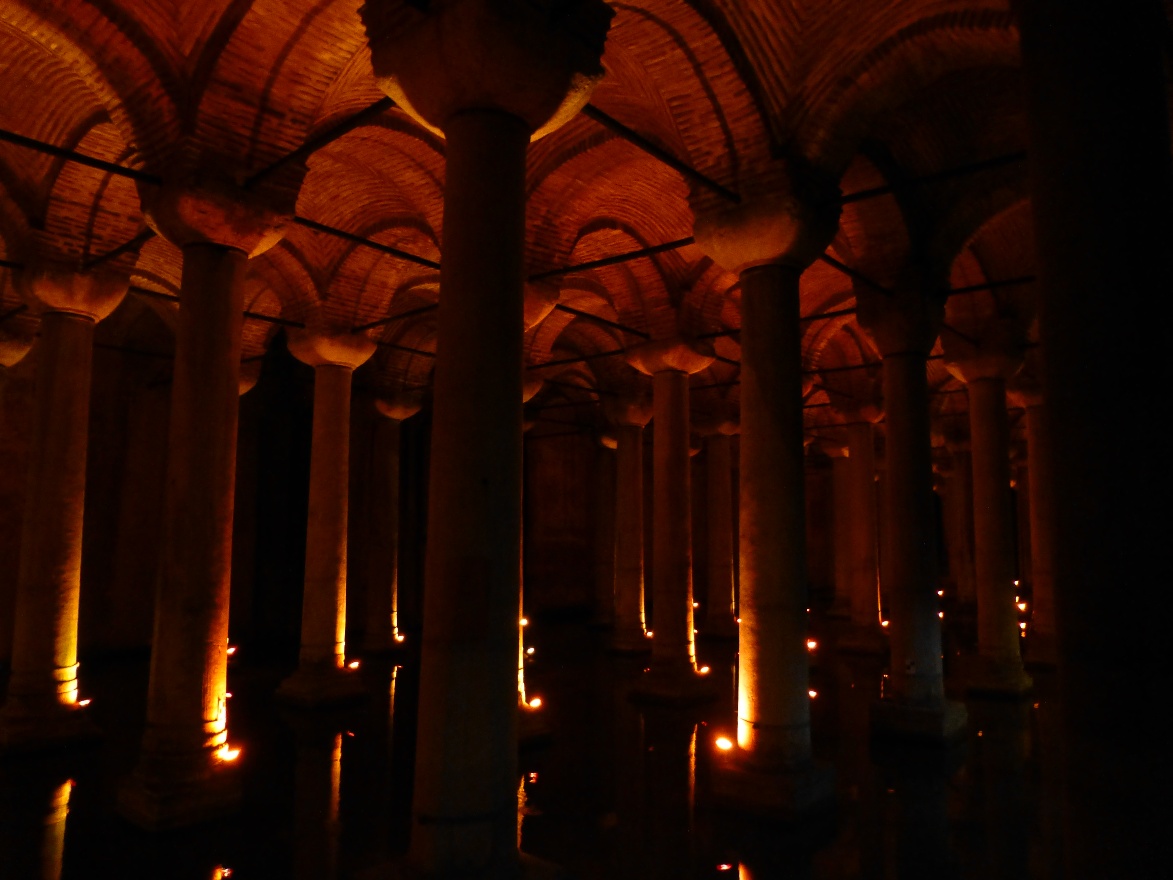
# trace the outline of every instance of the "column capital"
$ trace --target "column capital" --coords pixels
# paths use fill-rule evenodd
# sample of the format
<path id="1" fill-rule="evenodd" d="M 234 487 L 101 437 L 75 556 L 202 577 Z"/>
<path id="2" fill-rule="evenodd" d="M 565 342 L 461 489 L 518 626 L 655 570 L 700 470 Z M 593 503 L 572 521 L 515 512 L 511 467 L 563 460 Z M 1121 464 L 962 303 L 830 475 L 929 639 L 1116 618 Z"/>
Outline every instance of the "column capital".
<path id="1" fill-rule="evenodd" d="M 603 410 L 606 420 L 612 425 L 619 427 L 633 426 L 642 428 L 647 425 L 652 416 L 652 405 L 646 395 L 632 395 L 630 396 L 608 396 L 603 401 Z"/>
<path id="2" fill-rule="evenodd" d="M 140 184 L 139 189 L 143 210 L 150 228 L 180 248 L 194 244 L 212 244 L 239 250 L 251 257 L 264 253 L 280 241 L 295 205 L 298 188 L 294 186 L 245 190 L 221 173 L 192 170 L 169 179 L 159 186 Z"/>
<path id="3" fill-rule="evenodd" d="M 541 377 L 530 374 L 524 374 L 522 382 L 522 403 L 527 403 L 535 397 L 542 389 L 545 383 L 545 379 Z"/>
<path id="4" fill-rule="evenodd" d="M 634 368 L 647 375 L 654 375 L 661 372 L 674 371 L 692 374 L 699 372 L 712 364 L 714 358 L 698 351 L 678 336 L 644 343 L 628 351 L 627 362 Z"/>
<path id="5" fill-rule="evenodd" d="M 26 338 L 14 335 L 10 335 L 0 332 L 0 366 L 10 367 L 20 362 L 32 348 L 34 341 L 32 337 Z"/>
<path id="6" fill-rule="evenodd" d="M 316 367 L 326 365 L 342 366 L 352 370 L 366 362 L 376 349 L 375 343 L 362 334 L 341 333 L 295 328 L 291 328 L 288 337 L 289 350 L 297 359 L 310 366 Z"/>
<path id="7" fill-rule="evenodd" d="M 559 285 L 548 281 L 539 281 L 525 283 L 523 298 L 523 319 L 525 331 L 529 331 L 538 325 L 550 314 L 560 301 L 561 295 L 561 289 Z"/>
<path id="8" fill-rule="evenodd" d="M 262 365 L 262 360 L 252 360 L 241 364 L 238 379 L 238 394 L 242 396 L 252 390 L 258 382 L 261 373 Z"/>
<path id="9" fill-rule="evenodd" d="M 97 322 L 108 316 L 121 302 L 129 287 L 128 273 L 102 268 L 83 270 L 67 264 L 44 260 L 33 260 L 14 273 L 14 283 L 34 313 L 57 312 L 71 314 Z"/>
<path id="10" fill-rule="evenodd" d="M 418 413 L 422 407 L 422 398 L 418 395 L 406 392 L 398 392 L 377 396 L 374 402 L 376 411 L 381 415 L 395 421 L 403 421 Z"/>
<path id="11" fill-rule="evenodd" d="M 915 353 L 927 356 L 936 341 L 944 314 L 944 302 L 928 293 L 933 288 L 928 280 L 928 273 L 918 267 L 909 267 L 890 293 L 884 293 L 862 284 L 855 285 L 857 305 L 857 320 L 872 336 L 883 357 Z"/>
<path id="12" fill-rule="evenodd" d="M 978 337 L 963 337 L 954 332 L 942 333 L 942 344 L 945 356 L 945 364 L 950 373 L 965 383 L 977 380 L 994 378 L 1009 379 L 1022 367 L 1027 348 L 1026 329 L 1022 322 L 1009 318 L 995 318 L 986 323 Z"/>
<path id="13" fill-rule="evenodd" d="M 837 232 L 840 211 L 837 188 L 816 171 L 789 162 L 778 164 L 753 188 L 762 194 L 736 204 L 718 199 L 707 191 L 696 190 L 690 199 L 694 217 L 694 238 L 703 251 L 724 269 L 738 274 L 754 267 L 779 264 L 803 270 L 822 254 Z"/>
<path id="14" fill-rule="evenodd" d="M 692 424 L 692 432 L 703 438 L 718 436 L 732 436 L 740 433 L 740 423 L 735 417 L 719 417 L 696 420 Z"/>
<path id="15" fill-rule="evenodd" d="M 359 9 L 370 44 L 373 71 L 380 88 L 405 111 L 427 127 L 441 134 L 451 117 L 466 111 L 499 111 L 522 119 L 535 139 L 563 125 L 585 105 L 604 71 L 600 62 L 613 11 L 603 0 L 437 0 L 424 4 L 403 0 L 369 0 Z"/>

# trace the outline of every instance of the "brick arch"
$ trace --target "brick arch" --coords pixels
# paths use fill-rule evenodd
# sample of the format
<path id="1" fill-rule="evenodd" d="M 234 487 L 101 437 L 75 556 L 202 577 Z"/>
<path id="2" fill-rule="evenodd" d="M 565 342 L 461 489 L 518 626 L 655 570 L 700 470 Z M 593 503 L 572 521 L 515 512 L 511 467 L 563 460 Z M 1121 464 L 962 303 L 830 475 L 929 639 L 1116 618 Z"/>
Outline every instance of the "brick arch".
<path id="1" fill-rule="evenodd" d="M 927 85 L 953 71 L 992 65 L 1016 66 L 1018 59 L 1018 34 L 1011 13 L 1005 9 L 963 8 L 924 16 L 918 20 L 903 23 L 877 41 L 866 54 L 847 53 L 855 62 L 844 67 L 841 54 L 828 52 L 821 67 L 816 66 L 807 76 L 803 96 L 788 124 L 804 156 L 815 165 L 833 170 L 846 167 L 871 121 L 887 109 L 895 107 Z M 856 34 L 850 26 L 834 36 L 837 44 L 846 47 L 854 37 L 864 46 L 868 35 Z"/>
<path id="2" fill-rule="evenodd" d="M 104 109 L 125 143 L 134 149 L 136 160 L 152 168 L 164 167 L 183 131 L 181 110 L 185 88 L 181 55 L 159 21 L 146 21 L 122 8 L 113 0 L 59 0 L 50 5 L 36 0 L 17 0 L 0 5 L 0 27 L 19 33 L 70 68 L 93 96 L 84 106 Z"/>

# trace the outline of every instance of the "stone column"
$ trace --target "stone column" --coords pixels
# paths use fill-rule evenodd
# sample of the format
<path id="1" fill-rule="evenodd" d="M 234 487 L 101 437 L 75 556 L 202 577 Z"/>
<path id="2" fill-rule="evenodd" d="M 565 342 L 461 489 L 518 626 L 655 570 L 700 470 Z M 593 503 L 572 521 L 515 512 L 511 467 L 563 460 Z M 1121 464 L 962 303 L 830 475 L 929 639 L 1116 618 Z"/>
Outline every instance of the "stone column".
<path id="1" fill-rule="evenodd" d="M 945 434 L 945 448 L 949 459 L 946 467 L 944 495 L 947 552 L 950 572 L 956 587 L 958 604 L 972 612 L 976 602 L 976 579 L 974 563 L 972 459 L 967 430 L 962 433 L 953 430 Z"/>
<path id="2" fill-rule="evenodd" d="M 1025 410 L 1027 438 L 1029 509 L 1031 544 L 1032 603 L 1030 632 L 1027 641 L 1027 661 L 1033 665 L 1054 666 L 1057 660 L 1054 575 L 1053 570 L 1054 538 L 1054 521 L 1052 494 L 1051 459 L 1047 434 L 1043 427 L 1045 416 L 1045 404 L 1039 392 L 1022 393 Z"/>
<path id="3" fill-rule="evenodd" d="M 847 560 L 847 597 L 849 604 L 849 626 L 838 641 L 840 649 L 854 652 L 883 653 L 887 650 L 887 642 L 881 629 L 878 585 L 876 476 L 874 427 L 868 413 L 849 411 L 844 416 L 849 419 L 847 427 L 847 456 L 845 463 L 846 496 L 845 549 Z"/>
<path id="4" fill-rule="evenodd" d="M 817 442 L 818 448 L 831 461 L 831 511 L 830 522 L 834 593 L 827 617 L 838 619 L 850 619 L 850 561 L 852 537 L 850 533 L 851 500 L 848 450 L 846 444 L 834 439 L 828 438 Z"/>
<path id="5" fill-rule="evenodd" d="M 1165 736 L 1136 736 L 1153 725 L 1154 698 L 1167 684 L 1168 577 L 1153 577 L 1168 568 L 1170 466 L 1163 450 L 1171 418 L 1166 347 L 1142 342 L 1137 334 L 1139 313 L 1104 291 L 1125 291 L 1140 304 L 1148 292 L 1173 288 L 1173 269 L 1164 251 L 1173 234 L 1173 187 L 1165 78 L 1167 28 L 1161 6 L 1149 3 L 1086 6 L 1053 0 L 1019 0 L 1018 6 L 1031 163 L 1031 200 L 1040 283 L 1040 330 L 1052 499 L 1055 600 L 1064 772 L 1065 877 L 1069 880 L 1160 873 L 1165 857 L 1167 783 L 1157 768 L 1168 765 Z M 1105 623 L 1121 613 L 1116 584 L 1128 584 L 1128 634 Z M 1126 427 L 1113 413 L 1128 413 Z"/>
<path id="6" fill-rule="evenodd" d="M 945 343 L 950 370 L 967 384 L 973 476 L 975 557 L 978 622 L 978 655 L 967 684 L 971 690 L 1012 695 L 1026 693 L 1032 682 L 1023 669 L 1014 584 L 1014 540 L 1010 485 L 1010 454 L 1005 382 L 1021 365 L 1022 343 L 1014 341 L 1015 332 L 1009 321 L 999 321 L 986 328 L 976 347 L 965 343 L 965 349 L 950 340 Z"/>
<path id="7" fill-rule="evenodd" d="M 1016 530 L 1015 538 L 1016 555 L 1015 562 L 1017 575 L 1016 580 L 1017 593 L 1029 592 L 1033 583 L 1031 568 L 1031 549 L 1032 539 L 1030 527 L 1030 474 L 1024 442 L 1011 445 L 1011 487 L 1014 491 L 1015 505 L 1014 509 Z"/>
<path id="8" fill-rule="evenodd" d="M 616 536 L 615 525 L 616 503 L 616 439 L 612 436 L 604 436 L 596 450 L 596 469 L 593 526 L 595 599 L 593 619 L 597 625 L 609 628 L 614 624 L 615 588 L 615 550 Z"/>
<path id="9" fill-rule="evenodd" d="M 728 751 L 713 782 L 718 796 L 745 807 L 793 814 L 813 808 L 833 797 L 832 774 L 812 761 L 807 633 L 807 608 L 802 369 L 799 280 L 803 268 L 815 260 L 834 236 L 838 211 L 815 206 L 836 204 L 800 170 L 783 168 L 758 200 L 732 207 L 694 202 L 694 232 L 700 246 L 721 266 L 740 275 L 742 309 L 740 511 L 740 575 L 737 736 L 737 747 Z"/>
<path id="10" fill-rule="evenodd" d="M 196 182 L 144 188 L 144 209 L 153 226 L 184 251 L 171 401 L 162 557 L 157 596 L 145 730 L 138 766 L 119 793 L 119 810 L 134 823 L 153 830 L 197 823 L 237 806 L 241 794 L 233 760 L 240 754 L 228 744 L 226 688 L 229 604 L 244 285 L 248 258 L 280 240 L 282 216 L 258 195 L 238 193 L 230 184 L 197 177 Z"/>
<path id="11" fill-rule="evenodd" d="M 644 591 L 644 451 L 643 430 L 652 412 L 641 402 L 621 402 L 608 400 L 605 405 L 609 419 L 615 425 L 616 445 L 615 578 L 615 615 L 611 646 L 613 650 L 623 652 L 643 652 L 651 649 L 646 635 Z"/>
<path id="12" fill-rule="evenodd" d="M 375 486 L 373 496 L 366 618 L 366 634 L 363 649 L 370 652 L 384 652 L 403 642 L 406 638 L 400 628 L 399 611 L 399 576 L 400 440 L 403 421 L 416 414 L 422 406 L 419 400 L 405 396 L 376 399 L 376 411 L 386 418 L 377 422 L 375 444 L 376 448 L 373 475 Z"/>
<path id="13" fill-rule="evenodd" d="M 25 297 L 41 315 L 41 337 L 37 352 L 36 404 L 34 412 L 14 618 L 12 658 L 7 700 L 0 712 L 0 747 L 13 748 L 61 744 L 92 733 L 79 703 L 77 650 L 83 520 L 94 326 L 120 303 L 129 285 L 125 274 L 75 271 L 56 264 L 44 263 L 22 270 L 17 280 Z"/>
<path id="14" fill-rule="evenodd" d="M 706 460 L 706 492 L 708 519 L 708 601 L 705 620 L 705 633 L 710 636 L 732 639 L 737 637 L 737 610 L 734 577 L 733 510 L 733 495 L 731 457 L 732 436 L 737 430 L 736 423 L 726 422 L 705 438 Z"/>
<path id="15" fill-rule="evenodd" d="M 407 862 L 424 875 L 497 876 L 516 871 L 517 713 L 517 652 L 521 570 L 523 304 L 526 144 L 571 118 L 587 100 L 603 69 L 599 63 L 612 10 L 599 0 L 549 6 L 542 4 L 457 0 L 422 8 L 405 0 L 369 0 L 362 9 L 377 83 L 400 107 L 446 137 L 443 255 L 435 373 L 423 640 L 412 830 Z"/>
<path id="16" fill-rule="evenodd" d="M 966 729 L 965 707 L 945 700 L 936 565 L 931 448 L 926 358 L 934 343 L 942 309 L 941 302 L 932 302 L 921 292 L 929 286 L 913 270 L 892 296 L 857 287 L 858 319 L 873 336 L 882 355 L 884 404 L 886 420 L 884 516 L 888 523 L 888 557 L 884 562 L 884 579 L 891 610 L 889 627 L 891 696 L 872 706 L 872 727 L 875 735 L 939 740 L 959 735 Z"/>
<path id="17" fill-rule="evenodd" d="M 653 378 L 653 572 L 654 610 L 651 667 L 634 689 L 639 696 L 656 701 L 685 703 L 715 695 L 697 671 L 695 661 L 695 637 L 692 583 L 689 387 L 689 375 L 707 367 L 713 359 L 697 352 L 678 339 L 665 339 L 644 344 L 628 353 L 629 363 Z"/>
<path id="18" fill-rule="evenodd" d="M 315 369 L 315 376 L 306 554 L 298 669 L 281 683 L 276 695 L 284 701 L 305 706 L 316 706 L 354 699 L 364 694 L 359 675 L 347 667 L 345 638 L 347 611 L 346 600 L 349 466 L 350 397 L 353 372 L 373 354 L 376 345 L 363 335 L 293 330 L 288 337 L 292 355 Z"/>

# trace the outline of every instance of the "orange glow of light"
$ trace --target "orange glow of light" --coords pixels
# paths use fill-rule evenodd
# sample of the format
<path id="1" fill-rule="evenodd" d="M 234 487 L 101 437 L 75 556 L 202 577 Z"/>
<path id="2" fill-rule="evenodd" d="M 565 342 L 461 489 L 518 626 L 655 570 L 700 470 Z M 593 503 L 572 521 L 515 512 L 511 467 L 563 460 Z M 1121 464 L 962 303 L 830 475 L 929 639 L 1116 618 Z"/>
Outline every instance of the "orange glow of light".
<path id="1" fill-rule="evenodd" d="M 983 731 L 979 730 L 977 733 L 978 738 L 983 736 Z"/>
<path id="2" fill-rule="evenodd" d="M 1017 607 L 1020 612 L 1025 612 L 1027 609 L 1027 602 L 1017 602 Z"/>
<path id="3" fill-rule="evenodd" d="M 693 601 L 691 606 L 695 609 L 699 608 L 699 602 Z"/>
<path id="4" fill-rule="evenodd" d="M 942 589 L 937 591 L 937 595 L 940 597 L 944 597 L 944 590 Z"/>
<path id="5" fill-rule="evenodd" d="M 940 619 L 944 619 L 944 611 L 938 611 L 938 616 Z"/>
<path id="6" fill-rule="evenodd" d="M 92 700 L 88 698 L 80 700 L 76 703 L 80 707 L 85 707 L 91 704 Z"/>
<path id="7" fill-rule="evenodd" d="M 536 783 L 539 778 L 539 774 L 536 772 L 529 772 L 527 778 L 528 782 L 532 783 Z"/>
<path id="8" fill-rule="evenodd" d="M 1018 580 L 1014 580 L 1013 583 L 1013 585 L 1017 587 L 1018 586 L 1020 585 L 1020 581 Z"/>
<path id="9" fill-rule="evenodd" d="M 523 617 L 519 619 L 519 625 L 525 627 L 523 626 L 528 626 L 529 623 L 528 618 Z"/>
<path id="10" fill-rule="evenodd" d="M 890 621 L 886 620 L 880 620 L 880 625 L 885 628 L 889 627 L 890 623 Z"/>
<path id="11" fill-rule="evenodd" d="M 356 660 L 353 660 L 347 663 L 347 667 L 352 670 L 357 670 L 360 666 L 360 661 Z"/>
<path id="12" fill-rule="evenodd" d="M 723 751 L 730 751 L 733 747 L 733 742 L 728 737 L 720 736 L 715 739 L 715 744 L 717 748 Z"/>
<path id="13" fill-rule="evenodd" d="M 528 655 L 533 655 L 535 652 L 535 648 L 531 647 L 530 647 L 526 649 L 525 653 Z"/>
<path id="14" fill-rule="evenodd" d="M 808 692 L 809 698 L 816 698 L 818 695 L 817 691 L 813 689 L 808 690 Z"/>
<path id="15" fill-rule="evenodd" d="M 402 642 L 405 640 L 405 636 L 399 633 L 395 634 L 394 638 L 396 642 Z"/>
<path id="16" fill-rule="evenodd" d="M 226 692 L 225 694 L 226 698 L 230 699 L 234 697 L 233 696 L 232 692 Z"/>
<path id="17" fill-rule="evenodd" d="M 237 646 L 229 646 L 227 649 L 227 653 L 230 657 L 235 654 L 237 650 Z"/>
<path id="18" fill-rule="evenodd" d="M 230 868 L 225 866 L 218 866 L 213 869 L 211 880 L 227 880 L 232 877 L 234 871 Z"/>
<path id="19" fill-rule="evenodd" d="M 653 631 L 651 630 L 646 630 L 645 633 L 645 637 L 648 638 L 653 638 Z"/>
<path id="20" fill-rule="evenodd" d="M 1020 622 L 1018 627 L 1022 630 L 1026 630 L 1027 626 L 1027 622 Z"/>
<path id="21" fill-rule="evenodd" d="M 818 645 L 817 641 L 814 639 L 806 639 L 806 646 L 809 651 L 813 651 L 817 649 Z"/>
<path id="22" fill-rule="evenodd" d="M 735 618 L 735 623 L 739 624 L 743 621 L 742 620 L 740 617 Z"/>
<path id="23" fill-rule="evenodd" d="M 701 666 L 698 671 L 701 675 L 707 674 L 711 671 L 709 666 Z"/>
<path id="24" fill-rule="evenodd" d="M 542 704 L 542 700 L 538 697 L 534 697 L 534 698 L 530 700 L 528 704 L 530 708 L 535 709 L 540 708 Z"/>
<path id="25" fill-rule="evenodd" d="M 732 870 L 734 866 L 731 864 L 723 863 L 716 866 L 717 870 L 722 871 L 727 871 Z"/>
<path id="26" fill-rule="evenodd" d="M 230 762 L 236 760 L 242 751 L 239 747 L 233 747 L 227 744 L 223 744 L 214 754 L 220 761 Z"/>

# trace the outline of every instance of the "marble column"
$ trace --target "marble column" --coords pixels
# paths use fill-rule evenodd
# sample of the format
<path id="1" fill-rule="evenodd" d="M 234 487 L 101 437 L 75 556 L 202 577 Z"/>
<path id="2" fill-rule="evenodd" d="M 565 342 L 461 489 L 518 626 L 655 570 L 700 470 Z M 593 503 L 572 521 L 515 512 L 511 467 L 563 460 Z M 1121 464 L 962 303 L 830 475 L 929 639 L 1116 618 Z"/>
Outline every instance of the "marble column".
<path id="1" fill-rule="evenodd" d="M 1043 427 L 1045 404 L 1040 393 L 1028 393 L 1024 395 L 1027 438 L 1029 508 L 1031 543 L 1032 606 L 1030 631 L 1027 641 L 1027 661 L 1033 665 L 1054 666 L 1057 660 L 1055 605 L 1055 590 L 1053 568 L 1054 542 L 1054 519 L 1052 494 L 1051 455 L 1047 445 L 1049 438 Z"/>
<path id="2" fill-rule="evenodd" d="M 289 334 L 289 351 L 315 371 L 308 514 L 299 660 L 298 669 L 281 683 L 276 696 L 286 702 L 309 707 L 352 700 L 365 694 L 357 670 L 349 668 L 346 656 L 346 600 L 348 513 L 350 401 L 353 372 L 373 354 L 376 345 L 363 335 L 295 330 Z"/>
<path id="3" fill-rule="evenodd" d="M 210 184 L 210 176 L 200 185 L 168 183 L 144 193 L 144 209 L 156 228 L 182 248 L 183 260 L 171 400 L 162 556 L 158 583 L 145 730 L 137 766 L 118 794 L 118 809 L 134 823 L 153 830 L 198 823 L 239 806 L 240 786 L 235 760 L 241 753 L 228 742 L 226 693 L 229 601 L 245 274 L 248 259 L 279 240 L 284 220 L 273 199 L 234 191 L 228 183 Z M 282 207 L 289 209 L 292 194 L 284 193 Z"/>
<path id="4" fill-rule="evenodd" d="M 648 342 L 628 352 L 629 363 L 653 378 L 653 586 L 652 657 L 650 667 L 635 688 L 636 694 L 647 699 L 666 702 L 686 703 L 715 696 L 709 682 L 698 673 L 695 661 L 695 632 L 692 581 L 689 375 L 707 367 L 713 359 L 696 351 L 677 338 Z"/>
<path id="5" fill-rule="evenodd" d="M 967 726 L 964 706 L 945 700 L 936 562 L 929 404 L 925 361 L 935 341 L 943 306 L 922 293 L 930 286 L 917 270 L 909 270 L 894 294 L 887 295 L 857 287 L 858 316 L 861 324 L 872 334 L 881 353 L 883 366 L 883 392 L 886 420 L 884 516 L 888 523 L 888 558 L 883 562 L 890 609 L 890 695 L 872 706 L 872 733 L 883 737 L 939 740 L 959 736 Z"/>
<path id="6" fill-rule="evenodd" d="M 602 75 L 600 59 L 612 10 L 598 0 L 583 0 L 557 7 L 460 0 L 424 8 L 404 0 L 370 0 L 362 8 L 376 81 L 401 108 L 446 137 L 446 178 L 434 396 L 419 712 L 411 837 L 407 860 L 411 869 L 425 875 L 504 876 L 517 870 L 516 814 L 518 703 L 517 657 L 521 570 L 523 306 L 525 221 L 525 167 L 528 142 L 567 121 L 589 98 L 592 86 Z"/>
<path id="7" fill-rule="evenodd" d="M 608 628 L 614 625 L 615 592 L 616 498 L 616 439 L 609 435 L 602 438 L 596 450 L 596 470 L 593 505 L 593 543 L 595 596 L 593 618 L 597 625 Z"/>
<path id="8" fill-rule="evenodd" d="M 736 423 L 722 423 L 715 432 L 705 436 L 706 491 L 708 522 L 708 601 L 705 618 L 705 634 L 715 637 L 733 639 L 737 637 L 737 609 L 734 579 L 733 496 L 731 459 L 732 435 L 736 433 Z"/>
<path id="9" fill-rule="evenodd" d="M 607 401 L 605 406 L 616 435 L 615 583 L 615 606 L 611 648 L 620 652 L 645 652 L 652 648 L 646 636 L 644 562 L 644 427 L 652 415 L 650 408 L 641 402 L 623 401 Z"/>
<path id="10" fill-rule="evenodd" d="M 12 659 L 7 699 L 0 713 L 0 748 L 23 748 L 59 745 L 94 733 L 79 702 L 77 644 L 93 337 L 96 324 L 119 305 L 128 287 L 127 275 L 114 272 L 79 272 L 47 261 L 21 270 L 17 280 L 24 296 L 41 315 L 41 336 L 37 351 L 36 394 L 14 616 Z"/>
<path id="11" fill-rule="evenodd" d="M 724 753 L 713 782 L 718 797 L 742 808 L 793 815 L 815 809 L 833 797 L 833 774 L 812 760 L 807 633 L 807 611 L 803 391 L 799 283 L 802 270 L 823 252 L 838 226 L 836 202 L 803 171 L 784 167 L 759 199 L 733 207 L 694 200 L 694 233 L 699 244 L 719 265 L 740 275 L 742 310 L 740 496 L 740 616 L 736 747 Z"/>
<path id="12" fill-rule="evenodd" d="M 421 407 L 420 401 L 409 396 L 379 397 L 375 402 L 376 411 L 386 418 L 377 421 L 373 475 L 374 486 L 371 523 L 365 636 L 363 650 L 370 652 L 384 652 L 404 642 L 406 636 L 401 630 L 399 614 L 400 474 L 400 441 L 403 421 L 416 414 Z"/>
<path id="13" fill-rule="evenodd" d="M 846 430 L 847 454 L 844 465 L 846 516 L 845 529 L 847 565 L 846 573 L 849 625 L 838 641 L 840 649 L 854 652 L 883 653 L 888 649 L 880 624 L 878 577 L 878 541 L 874 426 L 867 413 L 855 411 L 844 414 L 849 420 Z"/>
<path id="14" fill-rule="evenodd" d="M 960 437 L 955 430 L 945 436 L 945 448 L 948 458 L 944 475 L 945 479 L 943 504 L 945 516 L 946 534 L 945 538 L 951 576 L 956 588 L 958 604 L 972 611 L 976 603 L 976 577 L 974 564 L 972 459 L 967 429 Z"/>
<path id="15" fill-rule="evenodd" d="M 1015 567 L 1008 423 L 1005 380 L 1021 365 L 1021 352 L 1005 351 L 991 339 L 975 356 L 950 361 L 950 369 L 967 383 L 973 476 L 975 557 L 978 629 L 978 652 L 966 686 L 975 691 L 1012 695 L 1028 692 L 1032 681 L 1023 669 L 1014 584 Z"/>
<path id="16" fill-rule="evenodd" d="M 851 500 L 848 450 L 846 444 L 838 440 L 828 438 L 818 442 L 818 448 L 831 461 L 831 512 L 830 521 L 833 580 L 833 599 L 828 612 L 829 617 L 835 619 L 850 619 L 850 558 L 852 537 L 850 533 Z"/>
<path id="17" fill-rule="evenodd" d="M 1167 775 L 1153 771 L 1169 761 L 1165 737 L 1152 731 L 1155 697 L 1167 686 L 1168 578 L 1168 559 L 1170 466 L 1165 450 L 1170 419 L 1167 348 L 1139 333 L 1148 296 L 1173 288 L 1173 270 L 1165 251 L 1173 233 L 1173 180 L 1166 81 L 1167 24 L 1160 4 L 1139 3 L 1089 7 L 1055 0 L 1018 0 L 1025 105 L 1030 146 L 1030 190 L 1040 296 L 1039 323 L 1046 405 L 1043 428 L 1049 444 L 1055 605 L 1064 772 L 1065 879 L 1159 875 L 1165 862 Z M 1108 291 L 1121 291 L 1138 306 L 1125 308 Z M 1107 623 L 1127 613 L 1127 631 Z M 1119 585 L 1127 585 L 1127 606 L 1121 604 Z"/>

